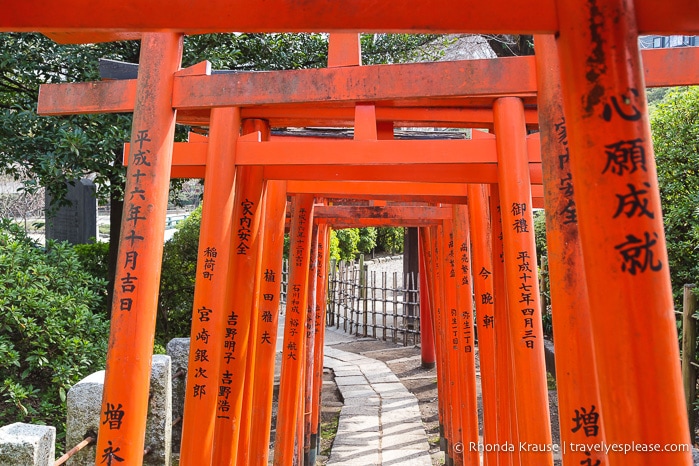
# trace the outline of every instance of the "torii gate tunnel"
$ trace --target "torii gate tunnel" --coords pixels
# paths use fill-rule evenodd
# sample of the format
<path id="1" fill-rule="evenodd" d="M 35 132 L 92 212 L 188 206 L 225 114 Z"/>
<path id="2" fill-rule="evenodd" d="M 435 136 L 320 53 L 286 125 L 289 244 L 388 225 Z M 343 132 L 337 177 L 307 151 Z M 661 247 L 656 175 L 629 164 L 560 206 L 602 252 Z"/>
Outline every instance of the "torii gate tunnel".
<path id="1" fill-rule="evenodd" d="M 181 465 L 267 465 L 281 259 L 287 200 L 291 196 L 289 301 L 287 306 L 274 464 L 287 465 L 303 457 L 317 437 L 322 366 L 329 227 L 388 224 L 419 226 L 424 341 L 436 348 L 441 422 L 450 462 L 467 465 L 553 465 L 539 292 L 532 215 L 534 206 L 545 206 L 551 282 L 561 442 L 587 446 L 561 452 L 565 465 L 692 465 L 691 451 L 671 447 L 690 444 L 659 195 L 644 87 L 699 84 L 698 49 L 638 51 L 638 34 L 699 34 L 699 3 L 695 0 L 525 0 L 420 2 L 408 5 L 401 1 L 240 0 L 131 0 L 24 2 L 1 0 L 0 31 L 39 31 L 63 43 L 138 39 L 142 41 L 138 79 L 43 86 L 38 107 L 42 114 L 130 112 L 134 114 L 102 412 L 105 419 L 98 440 L 96 464 L 142 465 L 151 360 L 169 177 L 205 177 L 205 186 L 181 452 Z M 226 32 L 330 32 L 328 69 L 212 75 L 206 63 L 180 70 L 183 34 Z M 358 32 L 499 33 L 535 34 L 536 57 L 361 67 Z M 480 128 L 470 140 L 394 140 L 395 127 Z M 354 127 L 353 140 L 270 136 L 270 127 Z M 483 393 L 483 446 L 511 444 L 515 448 L 456 448 L 479 443 L 475 370 L 476 330 Z M 194 136 L 187 144 L 172 144 L 175 123 L 208 126 L 208 137 Z M 372 208 L 324 206 L 323 198 L 371 199 Z M 117 409 L 119 422 L 107 422 Z"/>

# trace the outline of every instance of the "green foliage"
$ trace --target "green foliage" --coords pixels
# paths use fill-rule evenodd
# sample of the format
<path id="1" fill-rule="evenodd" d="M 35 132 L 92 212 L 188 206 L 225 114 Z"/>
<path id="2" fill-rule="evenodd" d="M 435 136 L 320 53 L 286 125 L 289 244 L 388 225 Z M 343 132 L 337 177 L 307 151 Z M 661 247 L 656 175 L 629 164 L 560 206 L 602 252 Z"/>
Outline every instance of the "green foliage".
<path id="1" fill-rule="evenodd" d="M 404 246 L 404 241 L 405 229 L 402 227 L 387 227 L 383 228 L 379 228 L 377 234 L 377 249 L 391 254 L 402 253 Z"/>
<path id="2" fill-rule="evenodd" d="M 361 38 L 362 60 L 363 64 L 384 64 L 421 61 L 431 61 L 437 59 L 442 47 L 425 47 L 429 44 L 439 40 L 442 36 L 419 34 L 363 34 Z"/>
<path id="3" fill-rule="evenodd" d="M 123 141 L 128 140 L 131 116 L 117 114 L 44 117 L 36 114 L 39 85 L 48 83 L 98 80 L 98 58 L 103 57 L 134 62 L 138 60 L 139 44 L 135 42 L 81 45 L 59 45 L 40 34 L 9 33 L 0 35 L 0 165 L 4 172 L 17 177 L 28 174 L 31 181 L 25 182 L 25 189 L 31 192 L 43 186 L 59 203 L 67 191 L 66 183 L 91 173 L 96 173 L 95 184 L 119 190 L 123 180 L 124 170 L 120 162 Z M 97 190 L 102 199 L 108 198 L 109 190 Z"/>
<path id="4" fill-rule="evenodd" d="M 104 280 L 108 280 L 108 266 L 109 242 L 96 242 L 88 244 L 79 244 L 74 246 L 74 250 L 85 271 L 94 277 Z"/>
<path id="5" fill-rule="evenodd" d="M 544 210 L 536 210 L 533 215 L 534 219 L 535 239 L 536 250 L 537 256 L 537 261 L 540 265 L 542 262 L 542 257 L 547 255 L 546 233 L 545 212 Z"/>
<path id="6" fill-rule="evenodd" d="M 186 337 L 190 335 L 197 258 L 202 208 L 198 207 L 184 220 L 180 222 L 172 239 L 164 244 L 156 335 L 156 341 L 164 347 L 170 339 L 177 337 Z"/>
<path id="7" fill-rule="evenodd" d="M 341 260 L 351 261 L 354 260 L 359 252 L 358 245 L 360 240 L 359 229 L 357 228 L 344 228 L 336 231 L 336 236 L 339 241 L 338 247 Z"/>
<path id="8" fill-rule="evenodd" d="M 65 436 L 65 399 L 68 389 L 82 378 L 104 367 L 108 333 L 108 323 L 99 309 L 103 307 L 105 281 L 94 278 L 86 272 L 72 246 L 67 243 L 49 243 L 45 249 L 40 249 L 17 228 L 4 220 L 0 226 L 0 352 L 0 425 L 21 422 L 53 425 L 57 427 L 59 440 Z"/>
<path id="9" fill-rule="evenodd" d="M 372 252 L 375 248 L 377 244 L 377 228 L 373 227 L 365 227 L 359 229 L 359 240 L 357 244 L 358 252 L 364 254 L 368 254 Z"/>
<path id="10" fill-rule="evenodd" d="M 695 261 L 699 243 L 699 87 L 673 89 L 668 93 L 663 101 L 659 103 L 651 116 L 651 122 L 663 211 L 665 229 L 672 283 L 677 305 L 680 306 L 682 288 L 685 283 L 697 283 L 699 276 L 699 262 Z"/>
<path id="11" fill-rule="evenodd" d="M 339 244 L 340 243 L 339 239 L 335 230 L 331 230 L 330 241 L 330 250 L 329 252 L 330 260 L 334 260 L 337 261 L 341 260 Z"/>
<path id="12" fill-rule="evenodd" d="M 331 250 L 330 248 L 331 259 L 352 261 L 356 259 L 358 254 L 368 254 L 374 251 L 381 252 L 387 252 L 393 254 L 402 252 L 403 248 L 404 228 L 400 227 L 377 228 L 373 227 L 365 227 L 363 228 L 350 228 L 333 231 L 331 237 Z"/>

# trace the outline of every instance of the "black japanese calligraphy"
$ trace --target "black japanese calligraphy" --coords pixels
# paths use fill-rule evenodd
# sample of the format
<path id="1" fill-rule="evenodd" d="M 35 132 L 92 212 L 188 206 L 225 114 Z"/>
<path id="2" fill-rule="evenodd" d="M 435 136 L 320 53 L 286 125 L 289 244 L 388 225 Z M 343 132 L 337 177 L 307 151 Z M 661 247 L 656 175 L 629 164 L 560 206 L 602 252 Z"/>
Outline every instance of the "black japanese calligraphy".
<path id="1" fill-rule="evenodd" d="M 626 241 L 615 246 L 622 257 L 623 262 L 621 266 L 622 271 L 628 272 L 632 275 L 645 272 L 649 267 L 651 271 L 660 271 L 662 268 L 662 262 L 658 261 L 654 261 L 653 247 L 657 244 L 658 233 L 652 233 L 644 232 L 643 238 L 639 238 L 632 234 L 626 235 Z"/>
<path id="2" fill-rule="evenodd" d="M 102 423 L 103 425 L 107 424 L 110 430 L 118 430 L 121 428 L 123 420 L 125 413 L 122 407 L 123 407 L 120 402 L 117 407 L 111 403 L 106 403 L 106 409 L 104 412 L 105 419 Z"/>

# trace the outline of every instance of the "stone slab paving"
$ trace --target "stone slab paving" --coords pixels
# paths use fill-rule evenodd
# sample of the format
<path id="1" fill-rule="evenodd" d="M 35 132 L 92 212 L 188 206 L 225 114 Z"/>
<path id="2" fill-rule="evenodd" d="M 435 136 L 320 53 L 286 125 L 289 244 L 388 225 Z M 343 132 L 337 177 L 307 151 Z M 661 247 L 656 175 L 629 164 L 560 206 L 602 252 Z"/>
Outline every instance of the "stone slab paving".
<path id="1" fill-rule="evenodd" d="M 341 411 L 337 432 L 327 464 L 335 466 L 366 466 L 375 465 L 432 466 L 427 438 L 421 418 L 417 400 L 383 362 L 363 356 L 326 346 L 324 365 L 334 371 L 336 384 L 344 400 L 344 405 Z"/>

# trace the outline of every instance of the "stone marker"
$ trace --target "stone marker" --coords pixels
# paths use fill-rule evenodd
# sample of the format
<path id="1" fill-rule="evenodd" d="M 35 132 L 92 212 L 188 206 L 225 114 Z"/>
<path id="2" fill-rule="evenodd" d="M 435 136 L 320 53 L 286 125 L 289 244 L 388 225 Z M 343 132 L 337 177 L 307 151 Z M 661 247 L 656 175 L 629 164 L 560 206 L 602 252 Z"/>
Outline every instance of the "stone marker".
<path id="1" fill-rule="evenodd" d="M 56 429 L 51 426 L 43 426 L 20 423 L 14 423 L 0 428 L 0 465 L 7 466 L 53 466 L 55 459 L 55 447 Z"/>
<path id="2" fill-rule="evenodd" d="M 97 207 L 94 184 L 90 179 L 75 180 L 75 186 L 68 185 L 68 193 L 66 198 L 72 205 L 61 207 L 54 216 L 47 215 L 45 232 L 47 240 L 52 239 L 60 241 L 67 241 L 73 244 L 86 244 L 90 242 L 90 238 L 97 237 Z M 51 198 L 47 193 L 46 198 L 46 205 L 49 205 Z"/>
<path id="3" fill-rule="evenodd" d="M 176 378 L 172 382 L 172 416 L 174 420 L 183 416 L 188 361 L 190 346 L 190 338 L 176 338 L 168 342 L 166 350 L 172 361 L 172 369 L 174 374 L 181 370 L 183 371 L 182 375 Z M 180 448 L 182 429 L 182 421 L 172 427 L 172 439 L 173 451 L 179 452 Z"/>
<path id="4" fill-rule="evenodd" d="M 152 361 L 150 388 L 151 397 L 149 402 L 148 419 L 146 429 L 145 444 L 148 454 L 144 456 L 144 465 L 159 466 L 169 466 L 171 459 L 172 414 L 171 359 L 166 355 L 154 355 Z M 67 396 L 68 415 L 67 420 L 66 451 L 78 444 L 89 435 L 99 434 L 99 428 L 107 428 L 114 423 L 118 423 L 118 416 L 107 417 L 101 410 L 102 396 L 104 385 L 104 371 L 99 371 L 83 379 L 70 389 Z M 68 466 L 91 466 L 95 464 L 96 451 L 94 443 L 75 454 L 67 463 Z M 118 413 L 119 404 L 111 408 Z"/>

